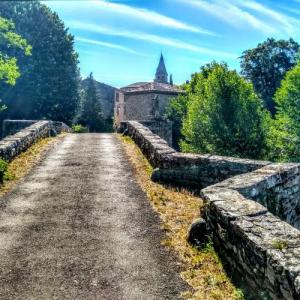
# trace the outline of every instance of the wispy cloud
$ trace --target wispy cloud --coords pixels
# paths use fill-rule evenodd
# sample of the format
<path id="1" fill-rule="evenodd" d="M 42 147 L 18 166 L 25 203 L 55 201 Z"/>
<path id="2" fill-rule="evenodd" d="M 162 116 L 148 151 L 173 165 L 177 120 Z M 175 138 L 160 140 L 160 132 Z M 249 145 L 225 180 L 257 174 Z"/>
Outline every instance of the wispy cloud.
<path id="1" fill-rule="evenodd" d="M 175 39 L 168 38 L 156 35 L 143 32 L 122 30 L 123 29 L 102 26 L 94 24 L 90 24 L 77 21 L 69 21 L 68 24 L 71 28 L 85 30 L 102 34 L 107 35 L 123 37 L 131 39 L 140 40 L 149 42 L 181 49 L 187 50 L 204 54 L 211 55 L 218 57 L 236 58 L 239 56 L 232 53 L 221 51 L 214 50 L 196 45 L 188 43 Z"/>
<path id="2" fill-rule="evenodd" d="M 282 28 L 286 33 L 290 34 L 290 35 L 294 33 L 294 27 L 292 18 L 286 15 L 268 7 L 260 3 L 255 1 L 251 1 L 235 0 L 239 5 L 245 8 L 247 8 L 257 12 L 258 13 L 266 16 L 270 19 L 273 19 L 276 23 L 277 21 L 277 26 Z"/>
<path id="3" fill-rule="evenodd" d="M 217 34 L 209 30 L 188 24 L 184 22 L 175 19 L 158 13 L 157 12 L 132 6 L 127 5 L 118 3 L 113 3 L 108 1 L 102 0 L 94 1 L 89 1 L 89 2 L 99 7 L 103 10 L 110 11 L 108 12 L 124 15 L 135 19 L 139 19 L 144 22 L 151 23 L 155 25 L 167 27 L 175 29 L 183 30 L 192 32 L 204 34 L 208 35 L 217 36 Z"/>
<path id="4" fill-rule="evenodd" d="M 142 53 L 138 52 L 133 49 L 123 46 L 117 44 L 104 42 L 97 40 L 93 40 L 80 37 L 75 37 L 75 40 L 81 42 L 94 45 L 106 47 L 115 49 L 130 53 L 132 54 L 144 56 Z"/>
<path id="5" fill-rule="evenodd" d="M 220 0 L 214 0 L 210 1 L 202 0 L 176 0 L 178 1 L 202 10 L 207 12 L 212 15 L 233 26 L 238 27 L 242 25 L 247 25 L 265 34 L 274 34 L 282 32 L 290 34 L 294 33 L 294 28 L 290 18 L 289 17 L 270 8 L 256 1 L 248 0 L 247 1 L 241 0 L 230 0 L 226 1 Z"/>

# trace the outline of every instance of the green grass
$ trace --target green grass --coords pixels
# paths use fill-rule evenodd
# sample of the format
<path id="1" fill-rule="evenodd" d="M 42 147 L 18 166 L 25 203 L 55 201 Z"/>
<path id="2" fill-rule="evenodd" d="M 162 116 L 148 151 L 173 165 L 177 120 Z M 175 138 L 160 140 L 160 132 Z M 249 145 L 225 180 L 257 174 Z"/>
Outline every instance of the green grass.
<path id="1" fill-rule="evenodd" d="M 42 155 L 49 146 L 54 143 L 59 139 L 63 137 L 66 134 L 62 134 L 56 137 L 51 137 L 39 140 L 34 144 L 26 151 L 17 156 L 17 157 L 7 164 L 6 169 L 4 175 L 4 181 L 0 188 L 0 197 L 4 195 L 12 189 L 32 168 L 40 159 Z"/>
<path id="2" fill-rule="evenodd" d="M 282 250 L 287 248 L 288 246 L 287 242 L 280 240 L 274 240 L 272 243 L 272 247 L 275 249 Z"/>

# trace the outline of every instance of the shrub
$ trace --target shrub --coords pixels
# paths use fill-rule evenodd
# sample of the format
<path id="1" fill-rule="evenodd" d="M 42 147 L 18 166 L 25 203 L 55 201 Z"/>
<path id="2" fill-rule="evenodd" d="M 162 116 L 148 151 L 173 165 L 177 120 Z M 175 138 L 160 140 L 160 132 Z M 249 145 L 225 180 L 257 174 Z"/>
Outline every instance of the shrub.
<path id="1" fill-rule="evenodd" d="M 0 183 L 3 183 L 6 171 L 7 171 L 8 163 L 5 161 L 1 159 L 0 160 Z"/>
<path id="2" fill-rule="evenodd" d="M 80 124 L 74 124 L 72 127 L 73 132 L 76 133 L 86 133 L 88 132 L 88 128 L 83 126 Z"/>
<path id="3" fill-rule="evenodd" d="M 231 71 L 225 63 L 219 64 L 215 62 L 202 68 L 201 73 L 194 77 L 197 81 L 193 88 L 194 91 L 189 94 L 187 114 L 183 122 L 183 126 L 182 133 L 184 137 L 181 143 L 181 149 L 185 152 L 208 153 L 231 156 L 254 158 L 259 158 L 263 157 L 266 146 L 266 134 L 269 117 L 268 113 L 264 110 L 262 102 L 255 93 L 252 85 L 245 80 L 235 71 Z"/>
<path id="4" fill-rule="evenodd" d="M 275 95 L 275 100 L 277 111 L 275 119 L 272 124 L 268 140 L 269 148 L 269 158 L 274 160 L 283 161 L 300 162 L 300 119 L 299 115 L 300 107 L 300 61 L 294 69 L 290 70 L 286 75 Z"/>

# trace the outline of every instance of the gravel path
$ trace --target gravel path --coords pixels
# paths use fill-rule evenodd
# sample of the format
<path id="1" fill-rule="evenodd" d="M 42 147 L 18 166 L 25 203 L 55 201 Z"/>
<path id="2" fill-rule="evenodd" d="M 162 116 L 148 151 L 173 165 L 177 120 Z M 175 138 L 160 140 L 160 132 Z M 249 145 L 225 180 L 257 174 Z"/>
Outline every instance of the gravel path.
<path id="1" fill-rule="evenodd" d="M 117 138 L 112 134 L 82 134 L 67 136 L 48 151 L 42 160 L 18 186 L 1 200 L 0 209 L 0 299 L 130 299 L 178 299 L 179 293 L 187 288 L 178 275 L 179 268 L 173 255 L 160 245 L 163 235 L 159 227 L 161 222 L 152 209 L 145 195 L 135 181 L 132 169 Z"/>

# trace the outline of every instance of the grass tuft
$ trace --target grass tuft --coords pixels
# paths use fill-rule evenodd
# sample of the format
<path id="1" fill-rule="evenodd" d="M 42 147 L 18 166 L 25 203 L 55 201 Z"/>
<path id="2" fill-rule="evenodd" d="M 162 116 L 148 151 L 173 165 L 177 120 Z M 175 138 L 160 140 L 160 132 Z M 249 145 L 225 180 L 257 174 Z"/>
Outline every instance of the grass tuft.
<path id="1" fill-rule="evenodd" d="M 277 249 L 282 251 L 284 249 L 288 248 L 288 245 L 286 241 L 278 240 L 274 240 L 272 243 L 272 247 L 275 249 Z"/>
<path id="2" fill-rule="evenodd" d="M 32 168 L 39 160 L 46 149 L 52 144 L 60 138 L 61 138 L 66 134 L 61 134 L 60 136 L 54 137 L 45 138 L 38 141 L 34 144 L 26 151 L 19 155 L 9 163 L 8 162 L 7 168 L 5 172 L 3 185 L 0 186 L 0 197 L 1 197 L 10 191 Z"/>
<path id="3" fill-rule="evenodd" d="M 162 221 L 162 231 L 163 229 L 167 237 L 161 243 L 176 252 L 184 269 L 180 276 L 191 286 L 191 290 L 182 293 L 182 298 L 187 299 L 197 299 L 201 300 L 216 299 L 236 299 L 240 300 L 244 298 L 242 291 L 234 287 L 224 270 L 221 262 L 213 247 L 211 242 L 201 249 L 191 246 L 187 241 L 187 232 L 192 221 L 199 217 L 199 213 L 203 205 L 202 200 L 184 189 L 174 188 L 167 188 L 157 183 L 152 182 L 150 178 L 153 169 L 140 150 L 129 137 L 118 135 L 118 137 L 123 143 L 125 151 L 131 162 L 134 168 L 136 177 L 140 185 L 147 195 L 155 211 L 158 212 Z"/>

